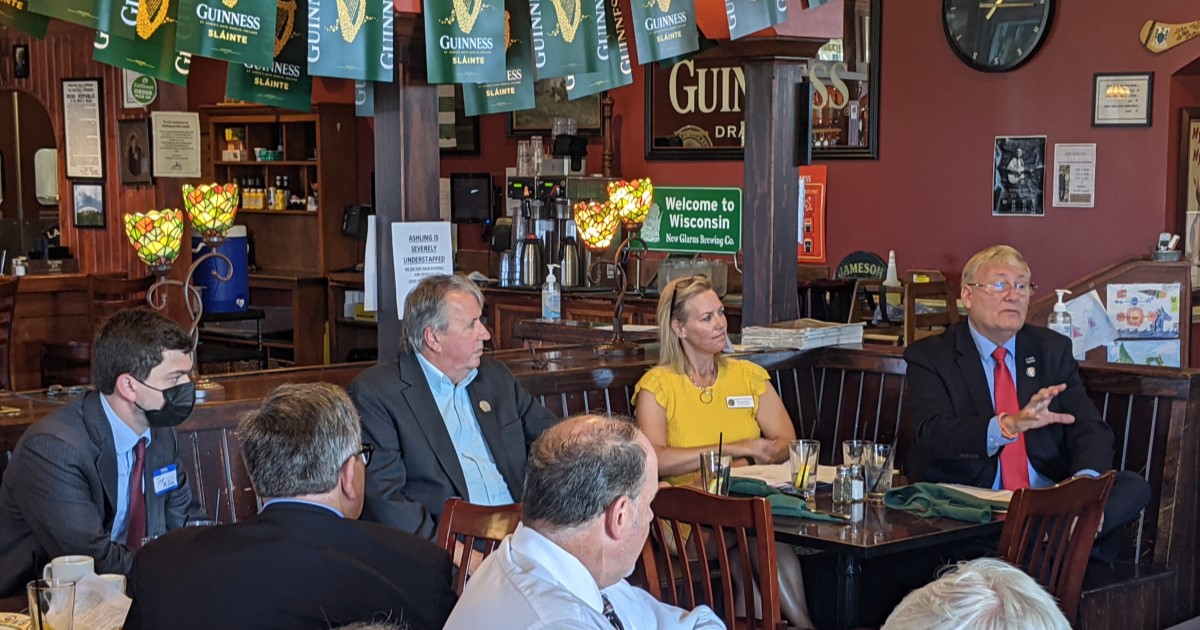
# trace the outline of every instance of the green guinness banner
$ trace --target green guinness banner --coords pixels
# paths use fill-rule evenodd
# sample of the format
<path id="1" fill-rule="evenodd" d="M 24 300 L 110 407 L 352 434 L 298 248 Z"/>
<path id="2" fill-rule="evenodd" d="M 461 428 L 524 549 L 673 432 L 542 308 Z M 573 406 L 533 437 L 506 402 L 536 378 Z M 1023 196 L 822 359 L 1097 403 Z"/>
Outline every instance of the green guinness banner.
<path id="1" fill-rule="evenodd" d="M 308 0 L 307 52 L 308 71 L 309 75 L 388 82 L 393 81 L 394 71 L 393 0 Z"/>
<path id="2" fill-rule="evenodd" d="M 137 18 L 137 37 L 130 39 L 115 37 L 103 31 L 96 31 L 93 56 L 96 61 L 127 69 L 178 85 L 186 85 L 192 55 L 185 52 L 177 52 L 175 48 L 176 24 L 174 15 L 156 15 L 155 20 L 146 24 L 151 25 L 144 29 L 140 12 Z"/>
<path id="3" fill-rule="evenodd" d="M 101 4 L 93 0 L 27 0 L 27 8 L 29 12 L 66 21 L 93 29 L 97 27 L 98 14 L 96 5 Z"/>
<path id="4" fill-rule="evenodd" d="M 7 26 L 39 39 L 44 38 L 48 27 L 49 17 L 32 13 L 28 11 L 28 2 L 24 0 L 0 0 L 0 26 Z"/>
<path id="5" fill-rule="evenodd" d="M 424 0 L 424 17 L 428 79 L 430 83 L 460 83 L 467 84 L 504 81 L 506 76 L 505 42 L 508 31 L 522 28 L 516 15 L 505 12 L 505 3 L 492 0 Z M 529 19 L 525 17 L 523 29 L 527 32 Z M 527 37 L 523 43 L 528 48 L 529 42 Z"/>
<path id="6" fill-rule="evenodd" d="M 271 51 L 274 59 L 270 64 L 261 66 L 257 65 L 230 63 L 227 70 L 226 96 L 230 98 L 306 112 L 311 110 L 312 79 L 305 66 L 307 18 L 303 3 L 298 6 L 296 0 L 285 0 L 278 3 L 278 20 L 272 19 L 272 38 Z"/>
<path id="7" fill-rule="evenodd" d="M 632 19 L 639 62 L 644 64 L 668 58 L 681 56 L 696 51 L 699 45 L 693 0 L 631 0 Z"/>
<path id="8" fill-rule="evenodd" d="M 179 24 L 176 40 L 176 49 L 198 55 L 228 61 L 234 64 L 243 64 L 270 67 L 276 55 L 274 48 L 276 29 L 276 3 L 250 0 L 181 0 L 179 12 L 184 18 Z"/>
<path id="9" fill-rule="evenodd" d="M 505 14 L 505 23 L 510 25 L 505 43 L 506 55 L 506 81 L 462 85 L 466 116 L 533 109 L 536 105 L 533 88 L 533 62 L 529 13 L 529 3 L 525 0 L 508 0 Z"/>
<path id="10" fill-rule="evenodd" d="M 530 0 L 531 30 L 537 79 L 541 79 L 596 72 L 602 69 L 596 54 L 600 39 L 597 32 L 597 13 L 595 0 Z M 632 0 L 636 3 L 644 0 Z"/>
<path id="11" fill-rule="evenodd" d="M 355 82 L 355 109 L 356 117 L 374 117 L 374 82 L 359 80 Z"/>
<path id="12" fill-rule="evenodd" d="M 784 22 L 787 18 L 787 11 L 786 0 L 724 0 L 731 39 L 738 39 L 774 25 Z"/>
<path id="13" fill-rule="evenodd" d="M 618 0 L 597 0 L 598 33 L 602 39 L 597 53 L 603 66 L 599 72 L 568 76 L 566 82 L 568 97 L 571 100 L 591 95 L 606 90 L 624 86 L 632 83 L 631 65 L 624 16 Z"/>

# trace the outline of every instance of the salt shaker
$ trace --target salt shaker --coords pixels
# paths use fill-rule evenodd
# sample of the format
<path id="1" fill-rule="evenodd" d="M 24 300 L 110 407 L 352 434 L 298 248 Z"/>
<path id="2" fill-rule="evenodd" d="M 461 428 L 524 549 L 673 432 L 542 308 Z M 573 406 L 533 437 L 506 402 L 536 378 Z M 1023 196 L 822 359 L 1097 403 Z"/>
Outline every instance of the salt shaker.
<path id="1" fill-rule="evenodd" d="M 865 499 L 865 483 L 861 465 L 852 465 L 847 467 L 848 469 L 850 498 L 847 501 L 854 503 L 862 503 Z"/>

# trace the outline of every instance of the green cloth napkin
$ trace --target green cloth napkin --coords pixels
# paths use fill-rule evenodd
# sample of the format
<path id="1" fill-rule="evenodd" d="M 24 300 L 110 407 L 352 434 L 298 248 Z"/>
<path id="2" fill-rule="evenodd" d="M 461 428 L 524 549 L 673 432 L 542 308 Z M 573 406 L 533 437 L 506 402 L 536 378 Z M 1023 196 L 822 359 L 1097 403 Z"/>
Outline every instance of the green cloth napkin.
<path id="1" fill-rule="evenodd" d="M 1006 510 L 1008 506 L 1006 502 L 985 500 L 938 484 L 921 482 L 889 490 L 884 496 L 884 504 L 889 508 L 913 512 L 923 517 L 941 517 L 970 522 L 986 523 L 992 520 L 993 509 Z"/>
<path id="2" fill-rule="evenodd" d="M 801 518 L 834 522 L 844 522 L 844 520 L 827 514 L 813 512 L 809 509 L 805 500 L 799 497 L 786 494 L 780 491 L 761 480 L 748 478 L 732 477 L 730 481 L 730 495 L 735 495 L 757 497 L 765 497 L 771 505 L 771 511 L 774 516 Z"/>

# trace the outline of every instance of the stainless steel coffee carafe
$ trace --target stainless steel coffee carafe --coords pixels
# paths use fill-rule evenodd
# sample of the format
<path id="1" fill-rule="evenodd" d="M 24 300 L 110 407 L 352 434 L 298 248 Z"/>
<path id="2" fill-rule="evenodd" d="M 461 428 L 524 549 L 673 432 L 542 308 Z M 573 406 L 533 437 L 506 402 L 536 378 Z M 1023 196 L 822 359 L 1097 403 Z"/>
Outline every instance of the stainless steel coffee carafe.
<path id="1" fill-rule="evenodd" d="M 543 281 L 542 275 L 543 263 L 542 248 L 537 236 L 532 232 L 527 232 L 519 245 L 517 255 L 520 265 L 519 285 L 527 287 L 540 287 Z"/>
<path id="2" fill-rule="evenodd" d="M 581 286 L 582 282 L 580 271 L 580 259 L 578 246 L 574 237 L 574 224 L 571 222 L 571 233 L 565 236 L 561 244 L 561 271 L 560 282 L 563 287 L 574 287 Z"/>

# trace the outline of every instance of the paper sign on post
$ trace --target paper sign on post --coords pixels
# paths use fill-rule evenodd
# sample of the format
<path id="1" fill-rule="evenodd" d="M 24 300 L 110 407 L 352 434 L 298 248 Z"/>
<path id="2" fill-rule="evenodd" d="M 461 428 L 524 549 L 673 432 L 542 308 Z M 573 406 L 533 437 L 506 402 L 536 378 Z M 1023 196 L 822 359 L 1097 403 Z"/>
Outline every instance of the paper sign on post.
<path id="1" fill-rule="evenodd" d="M 392 240 L 396 289 L 397 309 L 400 320 L 404 318 L 404 301 L 411 290 L 424 278 L 433 274 L 453 274 L 453 250 L 450 231 L 450 222 L 407 222 L 392 224 Z"/>

